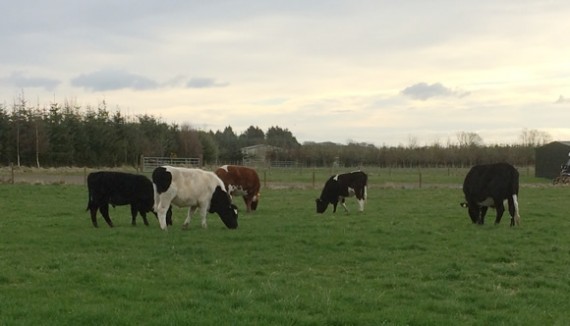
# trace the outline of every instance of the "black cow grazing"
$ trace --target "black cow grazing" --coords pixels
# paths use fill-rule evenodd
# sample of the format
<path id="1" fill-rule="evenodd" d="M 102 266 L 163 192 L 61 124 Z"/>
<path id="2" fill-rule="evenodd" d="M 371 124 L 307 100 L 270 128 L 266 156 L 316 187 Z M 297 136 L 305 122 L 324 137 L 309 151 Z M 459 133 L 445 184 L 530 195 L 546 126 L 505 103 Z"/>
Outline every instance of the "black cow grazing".
<path id="1" fill-rule="evenodd" d="M 148 227 L 148 222 L 146 216 L 147 212 L 153 211 L 154 199 L 154 193 L 152 183 L 146 176 L 121 172 L 103 171 L 90 173 L 87 178 L 87 182 L 89 195 L 87 210 L 90 210 L 93 227 L 98 227 L 97 220 L 97 211 L 99 210 L 109 226 L 114 227 L 109 215 L 109 203 L 113 206 L 127 205 L 131 205 L 132 225 L 136 225 L 136 217 L 139 212 L 144 222 Z M 171 217 L 171 209 L 169 209 L 167 216 L 168 223 L 172 224 Z"/>
<path id="2" fill-rule="evenodd" d="M 339 199 L 347 214 L 348 210 L 345 204 L 345 198 L 354 195 L 358 201 L 359 205 L 359 211 L 364 211 L 364 205 L 367 195 L 367 175 L 362 171 L 350 172 L 352 173 L 338 174 L 330 177 L 326 182 L 321 194 L 320 198 L 316 199 L 316 203 L 317 213 L 324 213 L 330 202 L 333 206 L 333 213 L 335 213 Z"/>
<path id="3" fill-rule="evenodd" d="M 461 206 L 468 208 L 469 215 L 473 223 L 480 224 L 484 224 L 484 219 L 489 207 L 496 209 L 496 217 L 495 224 L 499 224 L 505 210 L 504 201 L 508 201 L 509 212 L 511 216 L 510 226 L 520 225 L 520 219 L 518 203 L 519 181 L 519 173 L 513 166 L 507 163 L 494 163 L 496 164 L 475 165 L 468 173 L 464 181 L 463 187 L 466 203 L 461 203 Z"/>

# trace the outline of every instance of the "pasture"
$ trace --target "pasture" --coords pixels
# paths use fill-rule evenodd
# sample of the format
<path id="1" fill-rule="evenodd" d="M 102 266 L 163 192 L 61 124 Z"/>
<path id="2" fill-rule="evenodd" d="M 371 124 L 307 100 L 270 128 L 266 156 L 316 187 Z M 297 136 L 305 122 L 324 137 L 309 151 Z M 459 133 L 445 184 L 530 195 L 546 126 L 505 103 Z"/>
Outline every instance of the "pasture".
<path id="1" fill-rule="evenodd" d="M 460 184 L 463 176 L 447 172 L 422 174 L 423 187 L 417 187 L 415 172 L 408 176 L 371 172 L 369 195 L 364 213 L 358 213 L 356 201 L 351 197 L 346 204 L 352 212 L 347 215 L 340 209 L 334 216 L 330 208 L 322 215 L 315 214 L 315 201 L 325 180 L 320 175 L 315 189 L 307 185 L 307 171 L 294 171 L 277 186 L 263 189 L 258 211 L 247 215 L 241 198 L 236 202 L 240 210 L 239 229 L 227 230 L 216 214 L 208 214 L 208 230 L 201 229 L 199 218 L 193 219 L 189 230 L 180 229 L 187 211 L 175 208 L 172 228 L 163 233 L 152 214 L 147 228 L 139 218 L 136 228 L 131 226 L 128 206 L 109 210 L 116 227 L 111 229 L 101 222 L 98 230 L 92 227 L 86 208 L 88 191 L 84 185 L 0 185 L 0 324 L 115 325 L 127 324 L 264 325 L 438 325 L 446 324 L 492 325 L 567 325 L 570 321 L 570 268 L 570 221 L 567 213 L 570 188 L 551 186 L 549 182 L 521 176 L 520 203 L 522 226 L 509 228 L 509 216 L 505 215 L 500 225 L 493 225 L 494 211 L 490 210 L 486 226 L 473 225 L 459 202 L 463 200 Z M 268 175 L 277 180 L 277 172 L 268 170 Z M 287 180 L 296 186 L 283 187 Z"/>

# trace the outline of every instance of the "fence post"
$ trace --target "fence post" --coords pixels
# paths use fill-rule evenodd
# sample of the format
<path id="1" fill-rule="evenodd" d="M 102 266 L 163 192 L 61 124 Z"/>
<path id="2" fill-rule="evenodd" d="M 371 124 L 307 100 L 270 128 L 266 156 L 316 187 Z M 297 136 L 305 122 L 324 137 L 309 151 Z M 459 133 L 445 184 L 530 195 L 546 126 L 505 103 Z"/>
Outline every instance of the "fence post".
<path id="1" fill-rule="evenodd" d="M 267 188 L 267 178 L 266 171 L 264 171 L 263 174 L 263 180 L 264 188 Z"/>
<path id="2" fill-rule="evenodd" d="M 419 187 L 421 190 L 422 186 L 422 174 L 420 169 L 418 167 L 419 179 Z"/>
<path id="3" fill-rule="evenodd" d="M 315 189 L 316 177 L 315 171 L 313 168 L 312 175 L 312 188 Z"/>
<path id="4" fill-rule="evenodd" d="M 15 183 L 14 176 L 14 167 L 13 163 L 10 163 L 11 173 L 11 179 L 10 183 L 13 184 Z"/>

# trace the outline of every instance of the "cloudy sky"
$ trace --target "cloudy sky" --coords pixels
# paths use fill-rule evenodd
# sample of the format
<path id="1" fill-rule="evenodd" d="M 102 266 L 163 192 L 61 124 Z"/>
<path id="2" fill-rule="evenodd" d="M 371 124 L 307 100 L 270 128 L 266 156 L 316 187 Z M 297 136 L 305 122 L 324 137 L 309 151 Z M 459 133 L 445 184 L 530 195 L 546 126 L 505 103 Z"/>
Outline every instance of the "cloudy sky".
<path id="1" fill-rule="evenodd" d="M 329 0 L 241 0 L 229 1 L 73 0 L 33 1 L 3 1 L 0 5 L 0 102 L 9 107 L 22 93 L 31 104 L 43 106 L 66 101 L 82 106 L 96 106 L 104 100 L 113 112 L 117 107 L 124 115 L 150 114 L 170 123 L 187 123 L 198 129 L 218 131 L 229 125 L 239 134 L 252 125 L 265 130 L 273 125 L 288 129 L 301 141 L 365 142 L 380 145 L 408 145 L 412 139 L 423 144 L 457 142 L 457 132 L 476 132 L 489 144 L 517 143 L 523 128 L 548 132 L 554 140 L 570 140 L 570 2 L 566 0 L 430 0 Z"/>

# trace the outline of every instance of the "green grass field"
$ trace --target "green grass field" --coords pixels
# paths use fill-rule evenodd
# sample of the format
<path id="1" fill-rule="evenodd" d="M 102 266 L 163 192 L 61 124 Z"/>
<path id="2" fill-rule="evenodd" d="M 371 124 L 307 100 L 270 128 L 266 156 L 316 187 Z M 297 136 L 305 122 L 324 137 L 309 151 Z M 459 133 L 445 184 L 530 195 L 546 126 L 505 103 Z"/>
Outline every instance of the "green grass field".
<path id="1" fill-rule="evenodd" d="M 507 214 L 499 226 L 493 225 L 495 211 L 491 211 L 485 226 L 474 226 L 459 203 L 463 198 L 459 187 L 371 187 L 365 213 L 358 213 L 354 198 L 347 201 L 352 213 L 345 215 L 341 209 L 333 215 L 330 207 L 324 215 L 315 214 L 314 202 L 324 181 L 319 180 L 318 189 L 263 190 L 259 210 L 252 214 L 240 213 L 238 230 L 227 230 L 215 213 L 208 216 L 209 229 L 201 229 L 199 218 L 193 219 L 190 230 L 180 229 L 187 210 L 174 210 L 174 226 L 167 232 L 162 232 L 153 216 L 147 228 L 139 218 L 137 227 L 131 227 L 128 207 L 120 207 L 110 210 L 116 228 L 108 228 L 101 217 L 99 229 L 93 228 L 85 208 L 87 199 L 86 187 L 69 185 L 0 185 L 0 325 L 231 325 L 568 325 L 570 321 L 570 222 L 567 215 L 570 188 L 530 182 L 520 190 L 521 227 L 510 228 Z M 444 176 L 432 178 L 446 182 Z"/>

